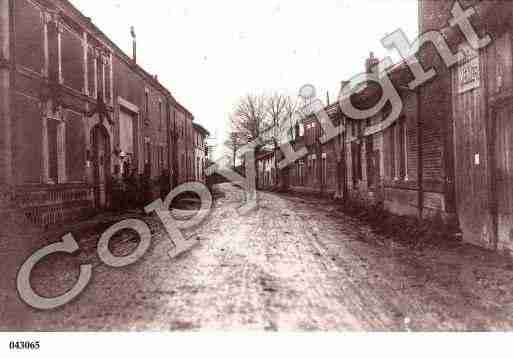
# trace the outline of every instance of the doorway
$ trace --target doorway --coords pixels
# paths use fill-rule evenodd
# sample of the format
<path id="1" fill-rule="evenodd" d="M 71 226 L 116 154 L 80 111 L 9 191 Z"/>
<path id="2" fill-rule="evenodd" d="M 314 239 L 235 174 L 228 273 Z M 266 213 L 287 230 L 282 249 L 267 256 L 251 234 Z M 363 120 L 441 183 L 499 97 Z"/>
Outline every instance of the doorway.
<path id="1" fill-rule="evenodd" d="M 97 125 L 92 130 L 93 166 L 94 199 L 95 209 L 103 209 L 107 208 L 109 200 L 108 195 L 109 191 L 110 173 L 110 142 L 107 130 L 101 125 Z"/>
<path id="2" fill-rule="evenodd" d="M 497 110 L 495 114 L 495 151 L 494 155 L 495 161 L 494 173 L 495 207 L 498 235 L 498 245 L 499 249 L 504 249 L 513 250 L 513 125 L 511 117 L 512 105 L 507 105 Z"/>

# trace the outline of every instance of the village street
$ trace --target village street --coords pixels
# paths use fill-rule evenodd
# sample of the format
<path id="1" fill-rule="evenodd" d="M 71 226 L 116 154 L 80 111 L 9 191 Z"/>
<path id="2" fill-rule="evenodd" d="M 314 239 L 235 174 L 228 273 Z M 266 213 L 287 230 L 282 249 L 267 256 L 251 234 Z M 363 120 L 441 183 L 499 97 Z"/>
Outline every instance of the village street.
<path id="1" fill-rule="evenodd" d="M 10 281 L 1 288 L 0 329 L 65 330 L 208 330 L 215 329 L 248 330 L 501 330 L 513 328 L 513 266 L 510 261 L 483 250 L 458 243 L 416 251 L 373 233 L 369 227 L 341 213 L 333 202 L 311 197 L 260 193 L 259 210 L 241 217 L 236 210 L 241 205 L 242 191 L 230 185 L 222 185 L 225 196 L 217 200 L 212 214 L 202 226 L 186 235 L 200 237 L 200 244 L 187 253 L 171 260 L 168 254 L 170 244 L 156 218 L 145 218 L 154 233 L 152 247 L 136 264 L 122 269 L 109 268 L 100 261 L 96 253 L 96 243 L 101 232 L 109 224 L 100 222 L 88 232 L 77 233 L 76 237 L 82 250 L 77 256 L 53 255 L 36 267 L 32 275 L 32 283 L 37 292 L 45 296 L 55 296 L 63 293 L 76 282 L 79 264 L 92 263 L 94 268 L 90 284 L 77 299 L 63 307 L 52 311 L 41 311 L 29 308 L 18 299 Z M 113 244 L 113 252 L 118 255 L 131 253 L 137 243 L 128 233 Z M 8 262 L 20 265 L 23 259 L 12 259 Z"/>

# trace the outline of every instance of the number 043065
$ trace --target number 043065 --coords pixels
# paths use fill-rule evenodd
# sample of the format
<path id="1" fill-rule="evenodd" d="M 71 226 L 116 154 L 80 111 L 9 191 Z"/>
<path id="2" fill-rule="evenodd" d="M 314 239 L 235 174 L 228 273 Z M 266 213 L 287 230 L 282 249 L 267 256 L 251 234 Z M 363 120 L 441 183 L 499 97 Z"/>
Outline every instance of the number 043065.
<path id="1" fill-rule="evenodd" d="M 12 350 L 36 350 L 40 349 L 40 342 L 38 341 L 11 341 L 8 347 Z"/>

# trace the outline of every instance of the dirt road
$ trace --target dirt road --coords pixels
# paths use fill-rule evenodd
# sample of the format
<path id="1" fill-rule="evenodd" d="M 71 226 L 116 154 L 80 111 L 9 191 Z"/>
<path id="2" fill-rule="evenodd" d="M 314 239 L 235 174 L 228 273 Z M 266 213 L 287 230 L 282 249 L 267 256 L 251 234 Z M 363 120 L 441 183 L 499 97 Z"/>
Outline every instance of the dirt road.
<path id="1" fill-rule="evenodd" d="M 513 265 L 507 260 L 485 251 L 462 244 L 457 244 L 417 251 L 401 247 L 392 240 L 375 235 L 368 226 L 342 214 L 331 201 L 267 193 L 260 193 L 259 210 L 242 217 L 237 211 L 242 199 L 241 191 L 229 185 L 223 185 L 225 197 L 218 200 L 210 217 L 202 226 L 186 235 L 200 237 L 200 244 L 184 255 L 171 259 L 168 255 L 171 244 L 156 218 L 146 219 L 153 232 L 152 246 L 145 256 L 135 264 L 119 270 L 108 267 L 97 258 L 96 245 L 100 231 L 75 235 L 82 249 L 78 256 L 55 255 L 40 263 L 33 272 L 32 281 L 34 287 L 41 295 L 52 296 L 61 294 L 71 287 L 78 276 L 78 264 L 93 263 L 93 277 L 87 288 L 76 300 L 57 310 L 41 311 L 29 308 L 10 292 L 2 298 L 12 303 L 3 306 L 1 328 L 40 330 L 208 330 L 214 329 L 245 330 L 497 330 L 513 328 Z M 138 244 L 128 235 L 119 237 L 113 247 L 118 255 L 129 253 Z"/>

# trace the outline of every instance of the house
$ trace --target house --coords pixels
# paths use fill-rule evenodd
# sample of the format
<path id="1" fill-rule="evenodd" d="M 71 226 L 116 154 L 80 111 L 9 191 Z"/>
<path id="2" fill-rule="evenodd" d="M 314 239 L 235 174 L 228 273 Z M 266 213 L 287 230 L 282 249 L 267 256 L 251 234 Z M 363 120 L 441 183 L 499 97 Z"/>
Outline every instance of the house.
<path id="1" fill-rule="evenodd" d="M 479 37 L 485 40 L 487 35 L 491 41 L 478 51 L 474 50 L 458 31 L 445 31 L 445 37 L 450 44 L 453 52 L 461 52 L 464 56 L 456 65 L 449 68 L 439 65 L 438 77 L 422 89 L 420 95 L 421 106 L 430 111 L 422 111 L 422 121 L 433 121 L 439 129 L 440 135 L 437 140 L 444 146 L 444 173 L 449 201 L 447 205 L 456 213 L 465 240 L 489 248 L 509 251 L 513 250 L 513 164 L 511 155 L 513 128 L 510 118 L 513 87 L 512 17 L 513 7 L 511 2 L 483 1 L 461 1 L 464 7 L 473 6 L 476 13 L 471 19 Z M 453 2 L 419 1 L 420 27 L 421 32 L 446 28 Z M 440 58 L 433 53 L 433 49 L 427 49 L 421 59 L 423 63 L 431 62 L 440 63 Z"/>
<path id="2" fill-rule="evenodd" d="M 393 121 L 384 121 L 390 112 L 390 106 L 386 106 L 369 118 L 355 120 L 337 113 L 338 104 L 329 105 L 324 109 L 334 122 L 337 118 L 345 123 L 342 145 L 333 140 L 323 145 L 318 139 L 323 135 L 316 115 L 306 115 L 299 124 L 293 145 L 296 149 L 307 148 L 307 155 L 288 166 L 290 190 L 314 193 L 331 192 L 334 186 L 324 179 L 335 181 L 343 198 L 381 206 L 393 213 L 418 217 L 424 219 L 440 216 L 446 221 L 458 224 L 465 240 L 484 247 L 508 251 L 513 250 L 513 161 L 512 150 L 513 126 L 509 118 L 513 96 L 513 71 L 512 16 L 513 8 L 509 2 L 481 1 L 462 1 L 457 3 L 475 9 L 471 21 L 480 40 L 490 36 L 490 44 L 475 52 L 459 30 L 450 24 L 454 1 L 419 0 L 420 34 L 433 30 L 441 30 L 453 53 L 460 52 L 464 55 L 453 67 L 446 65 L 432 42 L 424 42 L 413 59 L 425 69 L 435 68 L 437 76 L 413 89 L 408 86 L 415 77 L 407 61 L 387 69 L 387 73 L 402 101 L 402 113 Z M 370 107 L 380 99 L 380 91 L 368 82 L 360 92 L 352 95 L 351 100 L 356 107 Z M 378 62 L 371 56 L 366 62 L 366 71 Z M 333 171 L 333 158 L 337 159 L 337 171 Z M 319 160 L 326 156 L 326 166 Z M 342 162 L 337 155 L 341 151 Z"/>
<path id="3" fill-rule="evenodd" d="M 194 151 L 194 177 L 195 181 L 199 182 L 206 183 L 206 177 L 205 170 L 207 165 L 208 155 L 208 151 L 207 140 L 210 134 L 204 127 L 197 123 L 193 123 L 194 135 L 193 143 Z"/>
<path id="4" fill-rule="evenodd" d="M 46 225 L 75 219 L 93 211 L 109 208 L 112 204 L 113 187 L 118 181 L 134 175 L 144 178 L 145 201 L 160 196 L 165 183 L 160 177 L 171 174 L 176 180 L 172 185 L 193 177 L 192 114 L 180 104 L 155 76 L 149 74 L 137 64 L 135 48 L 133 57 L 128 56 L 85 16 L 66 0 L 0 0 L 0 9 L 0 142 L 0 213 L 24 218 L 37 225 Z"/>

